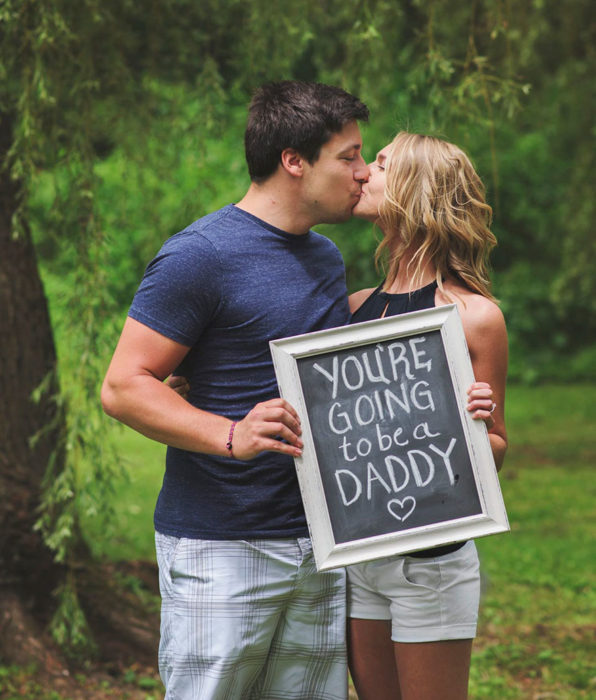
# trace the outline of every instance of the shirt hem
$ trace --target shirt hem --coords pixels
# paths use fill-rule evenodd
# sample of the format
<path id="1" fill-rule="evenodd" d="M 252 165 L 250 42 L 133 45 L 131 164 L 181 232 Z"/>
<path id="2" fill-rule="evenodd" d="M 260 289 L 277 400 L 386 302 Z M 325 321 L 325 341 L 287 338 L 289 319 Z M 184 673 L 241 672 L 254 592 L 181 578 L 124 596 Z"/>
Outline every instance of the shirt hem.
<path id="1" fill-rule="evenodd" d="M 194 341 L 190 337 L 180 333 L 174 329 L 168 327 L 158 320 L 150 316 L 134 306 L 131 306 L 128 312 L 128 316 L 134 320 L 148 327 L 152 330 L 180 344 L 189 347 L 193 347 Z"/>
<path id="2" fill-rule="evenodd" d="M 307 527 L 281 531 L 265 531 L 263 530 L 214 532 L 189 530 L 184 528 L 175 528 L 154 523 L 155 530 L 159 533 L 168 536 L 189 539 L 222 541 L 227 540 L 270 539 L 278 539 L 304 537 L 310 537 Z"/>

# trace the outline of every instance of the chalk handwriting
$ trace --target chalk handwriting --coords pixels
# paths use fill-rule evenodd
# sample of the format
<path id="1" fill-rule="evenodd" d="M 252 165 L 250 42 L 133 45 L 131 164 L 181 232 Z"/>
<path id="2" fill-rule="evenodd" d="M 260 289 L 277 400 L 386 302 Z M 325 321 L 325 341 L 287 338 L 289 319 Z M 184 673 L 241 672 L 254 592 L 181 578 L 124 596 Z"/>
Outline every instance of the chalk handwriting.
<path id="1" fill-rule="evenodd" d="M 405 521 L 413 512 L 416 506 L 416 500 L 410 496 L 406 496 L 403 500 L 395 499 L 391 499 L 387 504 L 387 508 L 390 514 L 399 521 Z"/>
<path id="2" fill-rule="evenodd" d="M 397 383 L 402 378 L 410 380 L 415 378 L 414 370 L 423 370 L 430 373 L 432 366 L 432 359 L 422 360 L 427 354 L 425 350 L 417 347 L 426 341 L 425 335 L 405 342 L 393 342 L 386 346 L 378 344 L 372 353 L 369 349 L 350 354 L 340 360 L 337 355 L 332 358 L 330 367 L 324 367 L 316 361 L 312 367 L 331 383 L 331 399 L 337 398 L 340 385 L 351 391 L 359 391 L 363 386 L 366 379 L 371 384 L 378 383 L 389 384 L 393 382 Z"/>
<path id="3" fill-rule="evenodd" d="M 433 351 L 423 335 L 408 339 L 379 343 L 332 355 L 320 356 L 311 364 L 311 371 L 324 380 L 318 391 L 327 393 L 329 402 L 323 405 L 330 435 L 337 438 L 335 445 L 340 455 L 340 464 L 332 472 L 340 501 L 347 509 L 360 502 L 377 502 L 382 497 L 391 516 L 402 523 L 414 513 L 417 506 L 416 490 L 443 488 L 446 483 L 452 488 L 458 482 L 451 460 L 458 439 L 442 436 L 433 419 L 437 406 L 433 393 Z M 394 497 L 407 488 L 408 492 L 399 499 Z"/>

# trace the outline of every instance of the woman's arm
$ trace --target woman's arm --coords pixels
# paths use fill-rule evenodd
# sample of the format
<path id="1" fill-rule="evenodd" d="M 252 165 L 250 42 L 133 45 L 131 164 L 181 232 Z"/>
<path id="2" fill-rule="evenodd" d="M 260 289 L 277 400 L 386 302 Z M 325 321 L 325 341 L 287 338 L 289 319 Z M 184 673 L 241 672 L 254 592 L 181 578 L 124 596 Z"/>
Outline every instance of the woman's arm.
<path id="1" fill-rule="evenodd" d="M 466 305 L 459 308 L 476 381 L 468 391 L 469 398 L 468 409 L 475 419 L 481 419 L 486 422 L 495 463 L 498 471 L 502 466 L 507 448 L 507 435 L 505 423 L 505 394 L 508 358 L 508 345 L 505 321 L 502 313 L 495 303 L 475 294 L 471 300 L 466 299 Z"/>

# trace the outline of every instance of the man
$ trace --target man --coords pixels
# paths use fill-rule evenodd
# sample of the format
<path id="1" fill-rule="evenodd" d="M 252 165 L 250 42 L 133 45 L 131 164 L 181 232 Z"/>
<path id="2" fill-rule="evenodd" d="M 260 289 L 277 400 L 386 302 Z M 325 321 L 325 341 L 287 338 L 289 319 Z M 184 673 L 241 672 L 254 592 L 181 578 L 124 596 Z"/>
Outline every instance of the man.
<path id="1" fill-rule="evenodd" d="M 293 698 L 329 700 L 346 697 L 344 572 L 316 573 L 292 458 L 301 454 L 300 421 L 293 407 L 279 397 L 268 343 L 271 339 L 343 325 L 349 318 L 343 261 L 331 241 L 310 230 L 314 224 L 347 221 L 369 173 L 361 154 L 362 143 L 357 121 L 368 119 L 368 109 L 356 98 L 337 87 L 287 81 L 265 85 L 254 95 L 244 140 L 251 184 L 242 200 L 202 218 L 168 240 L 148 267 L 134 299 L 102 389 L 104 411 L 146 435 L 169 445 L 163 484 L 154 517 L 162 599 L 160 669 L 168 700 Z M 191 380 L 188 402 L 162 381 L 177 369 Z"/>

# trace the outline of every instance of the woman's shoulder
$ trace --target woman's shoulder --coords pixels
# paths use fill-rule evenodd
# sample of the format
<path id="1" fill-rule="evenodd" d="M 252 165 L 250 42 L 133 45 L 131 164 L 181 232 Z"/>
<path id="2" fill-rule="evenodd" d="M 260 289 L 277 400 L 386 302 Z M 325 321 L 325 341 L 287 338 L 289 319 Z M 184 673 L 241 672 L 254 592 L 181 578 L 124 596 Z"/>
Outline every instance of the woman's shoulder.
<path id="1" fill-rule="evenodd" d="M 369 288 L 360 290 L 349 295 L 349 302 L 350 312 L 353 313 L 364 303 L 375 290 L 377 288 Z"/>
<path id="2" fill-rule="evenodd" d="M 456 303 L 464 326 L 468 330 L 472 330 L 477 333 L 482 333 L 501 330 L 505 328 L 505 322 L 503 314 L 497 303 L 493 300 L 471 290 L 460 284 L 448 282 L 444 285 L 446 295 L 438 290 L 442 303 Z"/>

